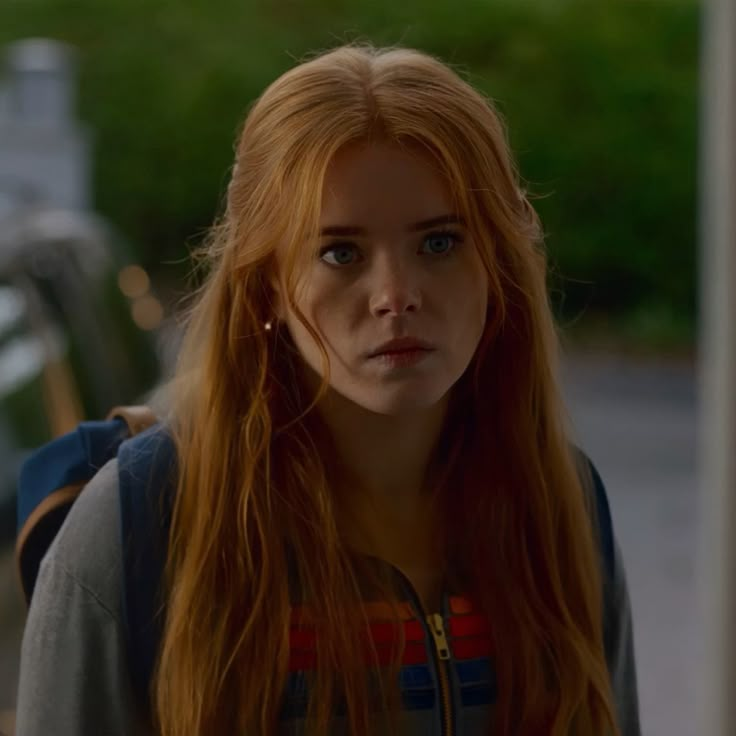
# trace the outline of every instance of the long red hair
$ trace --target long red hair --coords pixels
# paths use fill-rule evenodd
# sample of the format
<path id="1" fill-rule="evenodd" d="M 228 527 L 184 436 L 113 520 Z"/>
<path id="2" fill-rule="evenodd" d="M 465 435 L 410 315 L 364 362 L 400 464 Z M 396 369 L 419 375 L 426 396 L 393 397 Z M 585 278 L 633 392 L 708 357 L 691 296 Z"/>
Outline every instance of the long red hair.
<path id="1" fill-rule="evenodd" d="M 602 640 L 601 572 L 586 488 L 569 438 L 556 374 L 557 338 L 546 292 L 546 265 L 539 222 L 520 185 L 502 123 L 492 103 L 442 63 L 417 51 L 349 45 L 315 57 L 278 78 L 253 105 L 240 135 L 225 210 L 204 251 L 208 272 L 190 315 L 174 383 L 171 424 L 181 461 L 166 574 L 167 618 L 153 689 L 154 717 L 163 736 L 274 731 L 288 668 L 290 612 L 295 585 L 320 623 L 316 673 L 308 720 L 315 733 L 326 733 L 336 699 L 345 704 L 350 734 L 366 734 L 371 718 L 360 611 L 362 571 L 341 536 L 324 446 L 329 442 L 316 417 L 315 401 L 299 379 L 299 359 L 286 331 L 264 329 L 274 315 L 273 273 L 275 248 L 285 248 L 287 283 L 290 300 L 318 223 L 325 170 L 337 151 L 349 143 L 374 138 L 419 148 L 439 166 L 478 246 L 488 277 L 490 298 L 485 332 L 468 371 L 456 385 L 437 460 L 451 459 L 435 492 L 443 513 L 448 561 L 491 622 L 496 637 L 499 692 L 493 734 L 566 734 L 616 733 Z"/>

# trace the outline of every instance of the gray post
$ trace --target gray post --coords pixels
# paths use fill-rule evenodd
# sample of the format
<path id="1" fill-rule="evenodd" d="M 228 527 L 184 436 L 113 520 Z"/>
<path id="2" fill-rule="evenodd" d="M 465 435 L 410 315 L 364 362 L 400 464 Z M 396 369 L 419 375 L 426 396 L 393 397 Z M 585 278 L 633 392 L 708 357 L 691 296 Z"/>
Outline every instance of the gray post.
<path id="1" fill-rule="evenodd" d="M 90 206 L 91 163 L 89 134 L 86 127 L 77 120 L 75 114 L 76 82 L 75 51 L 64 44 L 48 39 L 24 39 L 7 46 L 0 65 L 0 216 L 24 206 L 58 207 L 78 211 L 87 210 Z"/>
<path id="2" fill-rule="evenodd" d="M 699 450 L 701 511 L 699 568 L 701 587 L 702 637 L 698 734 L 710 736 L 733 736 L 736 732 L 736 4 L 731 0 L 706 0 L 703 5 L 700 167 L 700 229 L 701 251 L 700 294 L 700 445 Z"/>
<path id="3" fill-rule="evenodd" d="M 7 50 L 7 66 L 11 81 L 8 103 L 13 114 L 20 123 L 42 126 L 46 128 L 65 127 L 74 121 L 76 88 L 73 49 L 59 42 L 47 39 L 25 39 L 11 44 Z"/>

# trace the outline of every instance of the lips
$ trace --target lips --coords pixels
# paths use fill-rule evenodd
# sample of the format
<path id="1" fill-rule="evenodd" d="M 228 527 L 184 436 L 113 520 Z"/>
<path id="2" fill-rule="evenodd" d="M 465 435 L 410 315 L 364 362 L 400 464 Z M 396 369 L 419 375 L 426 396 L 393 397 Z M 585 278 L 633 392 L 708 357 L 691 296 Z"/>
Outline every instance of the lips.
<path id="1" fill-rule="evenodd" d="M 381 345 L 376 349 L 369 353 L 368 358 L 376 357 L 384 355 L 396 355 L 406 353 L 414 353 L 424 351 L 431 351 L 435 349 L 434 346 L 427 342 L 413 337 L 394 338 L 393 339 Z"/>

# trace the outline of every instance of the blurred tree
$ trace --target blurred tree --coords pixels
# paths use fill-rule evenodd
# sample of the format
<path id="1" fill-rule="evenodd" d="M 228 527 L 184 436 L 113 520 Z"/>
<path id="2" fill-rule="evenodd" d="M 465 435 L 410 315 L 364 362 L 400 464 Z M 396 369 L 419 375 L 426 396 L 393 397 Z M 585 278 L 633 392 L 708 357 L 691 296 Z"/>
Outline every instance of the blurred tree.
<path id="1" fill-rule="evenodd" d="M 81 49 L 82 84 L 81 113 L 96 132 L 97 207 L 117 224 L 138 250 L 143 263 L 174 284 L 186 270 L 187 244 L 195 245 L 213 218 L 228 175 L 234 137 L 250 103 L 268 83 L 307 52 L 355 39 L 420 47 L 453 64 L 495 100 L 508 121 L 512 144 L 546 227 L 555 276 L 553 286 L 556 306 L 564 321 L 575 320 L 582 312 L 607 314 L 630 328 L 645 325 L 644 336 L 691 336 L 695 307 L 695 162 L 698 8 L 696 0 L 495 0 L 467 0 L 461 7 L 447 2 L 368 0 L 233 0 L 144 2 L 140 0 L 27 0 L 0 5 L 0 43 L 30 35 L 44 35 L 68 41 Z"/>

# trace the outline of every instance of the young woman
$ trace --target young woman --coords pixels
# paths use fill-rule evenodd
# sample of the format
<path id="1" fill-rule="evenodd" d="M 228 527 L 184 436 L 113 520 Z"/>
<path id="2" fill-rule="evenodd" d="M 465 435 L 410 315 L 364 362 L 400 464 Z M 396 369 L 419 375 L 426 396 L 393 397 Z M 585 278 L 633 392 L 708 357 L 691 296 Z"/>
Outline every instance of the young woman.
<path id="1" fill-rule="evenodd" d="M 208 273 L 187 327 L 164 430 L 173 438 L 178 464 L 163 589 L 165 616 L 147 703 L 137 708 L 127 670 L 116 462 L 108 464 L 85 490 L 43 563 L 25 633 L 18 717 L 20 735 L 155 733 L 171 736 L 198 734 L 343 733 L 550 735 L 639 734 L 630 611 L 623 571 L 615 542 L 607 558 L 589 463 L 571 443 L 556 377 L 557 339 L 547 299 L 540 224 L 521 187 L 498 115 L 490 102 L 439 61 L 413 50 L 354 47 L 339 48 L 296 67 L 274 82 L 253 106 L 240 136 L 225 209 L 206 250 Z"/>

